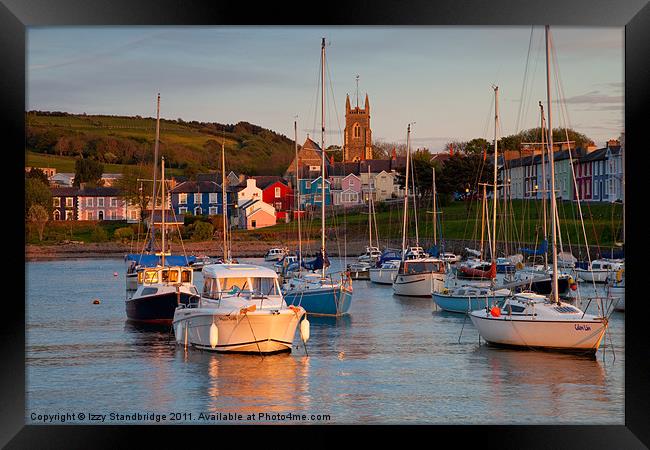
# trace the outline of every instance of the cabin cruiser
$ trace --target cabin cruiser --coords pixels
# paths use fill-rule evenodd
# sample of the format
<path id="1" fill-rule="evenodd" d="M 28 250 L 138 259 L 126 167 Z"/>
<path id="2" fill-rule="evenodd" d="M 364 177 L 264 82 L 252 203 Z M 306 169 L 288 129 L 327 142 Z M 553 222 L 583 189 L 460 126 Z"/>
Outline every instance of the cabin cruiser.
<path id="1" fill-rule="evenodd" d="M 137 270 L 137 288 L 125 301 L 126 312 L 128 320 L 135 322 L 151 324 L 171 325 L 175 309 L 180 305 L 186 305 L 200 296 L 193 282 L 193 269 L 187 266 L 157 266 L 155 267 L 143 267 Z"/>
<path id="2" fill-rule="evenodd" d="M 382 254 L 378 247 L 368 246 L 370 247 L 366 247 L 366 252 L 358 257 L 358 261 L 373 264 L 373 265 L 381 258 Z"/>
<path id="3" fill-rule="evenodd" d="M 283 259 L 284 257 L 288 252 L 288 250 L 283 248 L 272 248 L 268 250 L 264 256 L 265 261 L 279 261 Z"/>
<path id="4" fill-rule="evenodd" d="M 624 270 L 624 260 L 597 259 L 591 262 L 591 263 L 587 269 L 579 268 L 575 268 L 575 273 L 581 280 L 591 282 L 602 283 L 606 283 L 609 279 L 613 279 L 618 271 Z"/>
<path id="5" fill-rule="evenodd" d="M 350 277 L 354 280 L 370 280 L 369 270 L 374 267 L 374 264 L 368 261 L 357 261 L 347 265 L 347 269 L 350 274 Z"/>
<path id="6" fill-rule="evenodd" d="M 440 253 L 439 258 L 447 263 L 451 264 L 455 264 L 461 260 L 461 257 L 452 253 L 448 252 L 444 252 L 446 253 Z"/>
<path id="7" fill-rule="evenodd" d="M 205 256 L 200 256 L 196 257 L 196 261 L 191 264 L 192 269 L 196 271 L 201 271 L 205 265 L 211 264 L 212 262 L 211 258 L 208 256 L 203 255 Z"/>
<path id="8" fill-rule="evenodd" d="M 300 333 L 304 342 L 309 338 L 309 323 L 305 320 L 301 321 L 305 315 L 305 309 L 299 306 L 287 306 L 279 286 L 277 274 L 270 268 L 246 264 L 216 264 L 206 266 L 203 270 L 204 284 L 202 294 L 194 302 L 180 305 L 175 311 L 173 318 L 173 328 L 176 342 L 181 345 L 220 352 L 236 352 L 265 354 L 291 351 L 296 329 L 300 323 Z"/>
<path id="9" fill-rule="evenodd" d="M 371 268 L 369 270 L 369 277 L 372 283 L 392 285 L 400 266 L 400 260 L 394 260 L 390 259 L 383 262 L 379 267 Z"/>
<path id="10" fill-rule="evenodd" d="M 446 270 L 445 263 L 439 258 L 422 258 L 405 260 L 401 262 L 393 283 L 393 290 L 395 295 L 419 297 L 430 297 L 432 293 L 443 289 L 446 277 Z"/>
<path id="11" fill-rule="evenodd" d="M 597 351 L 607 327 L 607 318 L 588 314 L 567 303 L 552 301 L 545 296 L 528 292 L 524 292 L 500 301 L 495 306 L 481 309 L 470 312 L 470 318 L 482 337 L 490 344 L 494 345 L 567 351 L 593 354 Z"/>
<path id="12" fill-rule="evenodd" d="M 427 258 L 429 255 L 425 252 L 423 248 L 419 246 L 414 246 L 407 248 L 405 255 L 405 259 L 412 259 Z"/>
<path id="13" fill-rule="evenodd" d="M 126 277 L 126 289 L 127 293 L 131 294 L 137 290 L 138 286 L 138 273 L 140 269 L 160 266 L 162 262 L 162 255 L 160 252 L 155 254 L 126 254 L 125 259 L 127 264 Z M 173 255 L 169 252 L 165 252 L 165 260 L 166 264 L 174 266 L 190 266 L 194 263 L 196 258 L 193 256 Z"/>
<path id="14" fill-rule="evenodd" d="M 298 258 L 296 255 L 292 255 L 286 254 L 281 260 L 277 261 L 274 265 L 275 272 L 280 275 L 285 275 L 286 270 L 292 266 L 298 264 Z"/>

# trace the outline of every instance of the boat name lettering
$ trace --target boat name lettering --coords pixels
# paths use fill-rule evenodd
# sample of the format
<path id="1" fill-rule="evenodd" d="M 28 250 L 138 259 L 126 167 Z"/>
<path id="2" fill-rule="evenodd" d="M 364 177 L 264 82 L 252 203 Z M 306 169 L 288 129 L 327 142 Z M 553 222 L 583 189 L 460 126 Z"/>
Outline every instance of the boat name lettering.
<path id="1" fill-rule="evenodd" d="M 590 331 L 591 329 L 592 328 L 588 325 L 584 325 L 576 324 L 574 325 L 575 329 L 576 330 L 581 331 L 579 330 L 586 331 Z"/>

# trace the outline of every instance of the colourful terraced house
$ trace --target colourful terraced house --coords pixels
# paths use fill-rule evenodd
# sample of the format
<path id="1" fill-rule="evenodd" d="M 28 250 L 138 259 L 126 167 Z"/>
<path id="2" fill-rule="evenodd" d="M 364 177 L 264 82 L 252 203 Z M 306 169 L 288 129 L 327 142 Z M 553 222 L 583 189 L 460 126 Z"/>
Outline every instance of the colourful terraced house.
<path id="1" fill-rule="evenodd" d="M 222 189 L 220 185 L 212 181 L 185 181 L 175 186 L 171 191 L 171 205 L 175 214 L 181 216 L 188 214 L 197 216 L 206 215 L 215 215 L 222 214 Z M 230 205 L 232 198 L 232 193 L 227 194 L 227 200 Z M 229 216 L 233 212 L 229 209 Z"/>

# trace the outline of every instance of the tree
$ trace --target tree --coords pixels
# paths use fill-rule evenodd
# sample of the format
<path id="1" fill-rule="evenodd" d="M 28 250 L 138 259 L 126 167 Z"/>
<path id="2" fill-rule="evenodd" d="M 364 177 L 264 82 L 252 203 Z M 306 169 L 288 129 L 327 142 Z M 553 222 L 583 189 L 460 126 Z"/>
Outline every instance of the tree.
<path id="1" fill-rule="evenodd" d="M 116 229 L 114 233 L 114 238 L 124 243 L 128 242 L 132 239 L 134 234 L 133 229 L 134 228 L 128 227 L 122 227 L 117 229 Z"/>
<path id="2" fill-rule="evenodd" d="M 89 183 L 99 185 L 103 172 L 103 163 L 89 159 L 77 159 L 75 163 L 75 169 L 74 186 L 79 187 L 81 183 Z"/>
<path id="3" fill-rule="evenodd" d="M 36 203 L 31 205 L 28 211 L 28 220 L 30 224 L 38 230 L 39 237 L 39 241 L 43 241 L 43 234 L 45 226 L 49 219 L 49 214 L 47 210 L 41 205 Z"/>
<path id="4" fill-rule="evenodd" d="M 27 214 L 32 205 L 37 204 L 41 206 L 49 213 L 52 208 L 52 194 L 49 186 L 37 178 L 27 178 L 25 181 L 25 214 Z"/>
<path id="5" fill-rule="evenodd" d="M 194 225 L 194 230 L 192 236 L 192 240 L 197 241 L 204 241 L 209 240 L 213 237 L 214 228 L 211 223 L 201 221 L 197 221 Z"/>
<path id="6" fill-rule="evenodd" d="M 44 172 L 44 171 L 38 168 L 31 168 L 29 172 L 27 174 L 27 178 L 32 178 L 37 179 L 44 183 L 45 185 L 49 185 L 49 180 L 47 176 Z"/>
<path id="7" fill-rule="evenodd" d="M 144 215 L 152 195 L 152 183 L 141 181 L 152 176 L 153 170 L 152 166 L 145 167 L 141 166 L 125 166 L 121 177 L 116 181 L 115 186 L 122 191 L 122 195 L 126 202 L 132 205 L 138 205 L 140 210 L 140 220 L 144 220 Z"/>
<path id="8" fill-rule="evenodd" d="M 400 144 L 393 142 L 386 142 L 380 140 L 373 142 L 373 159 L 387 159 L 391 157 L 394 148 L 397 156 L 406 156 L 406 144 Z"/>

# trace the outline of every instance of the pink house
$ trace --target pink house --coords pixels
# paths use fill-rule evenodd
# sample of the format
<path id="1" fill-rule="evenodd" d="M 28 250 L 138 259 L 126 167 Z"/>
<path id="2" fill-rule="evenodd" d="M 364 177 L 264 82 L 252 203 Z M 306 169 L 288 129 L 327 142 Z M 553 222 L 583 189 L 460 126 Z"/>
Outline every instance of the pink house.
<path id="1" fill-rule="evenodd" d="M 77 195 L 77 220 L 101 221 L 102 220 L 127 220 L 126 214 L 127 206 L 124 198 L 120 196 L 120 192 L 117 188 L 107 187 L 98 187 L 94 188 L 83 188 L 78 190 Z"/>
<path id="2" fill-rule="evenodd" d="M 349 174 L 341 180 L 340 190 L 334 191 L 332 192 L 334 203 L 335 205 L 352 206 L 362 203 L 362 182 L 361 178 L 354 174 Z"/>

